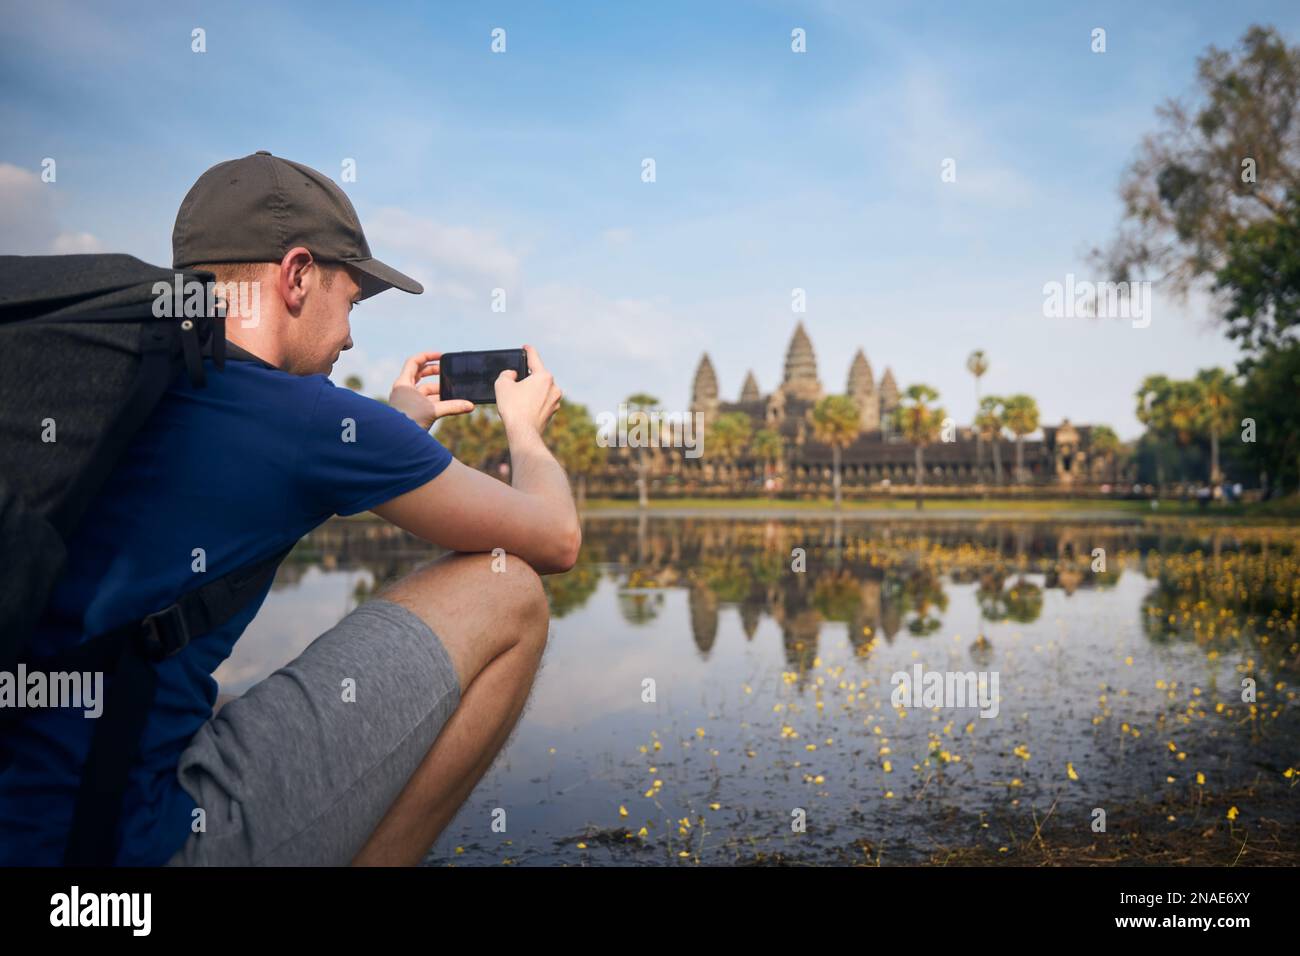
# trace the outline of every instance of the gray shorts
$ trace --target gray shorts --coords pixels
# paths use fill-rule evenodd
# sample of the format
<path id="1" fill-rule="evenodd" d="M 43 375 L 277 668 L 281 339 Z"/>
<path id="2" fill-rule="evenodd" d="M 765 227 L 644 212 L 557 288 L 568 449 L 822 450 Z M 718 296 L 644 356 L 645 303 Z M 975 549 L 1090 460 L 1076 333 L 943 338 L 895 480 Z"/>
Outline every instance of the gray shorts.
<path id="1" fill-rule="evenodd" d="M 459 681 L 447 651 L 428 625 L 407 609 L 385 600 L 371 600 L 351 612 L 337 625 L 317 638 L 294 660 L 228 703 L 201 727 L 183 753 L 177 770 L 180 784 L 205 812 L 206 832 L 193 833 L 166 865 L 347 865 L 355 857 L 432 746 L 461 699 Z"/>

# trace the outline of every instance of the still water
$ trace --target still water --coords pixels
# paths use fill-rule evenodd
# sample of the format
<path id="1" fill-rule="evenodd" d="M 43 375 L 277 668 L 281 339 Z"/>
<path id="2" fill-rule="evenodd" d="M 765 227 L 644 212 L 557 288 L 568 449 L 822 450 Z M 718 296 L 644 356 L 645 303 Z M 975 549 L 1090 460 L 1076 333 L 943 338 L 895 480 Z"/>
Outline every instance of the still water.
<path id="1" fill-rule="evenodd" d="M 1166 522 L 748 519 L 590 516 L 585 522 L 583 555 L 574 572 L 548 582 L 553 611 L 550 645 L 530 703 L 512 740 L 428 857 L 427 864 L 701 865 L 758 862 L 899 864 L 948 861 L 972 852 L 980 862 L 1043 862 L 1044 832 L 1084 854 L 1057 862 L 1142 862 L 1147 847 L 1186 839 L 1197 862 L 1228 862 L 1254 820 L 1266 820 L 1276 853 L 1291 853 L 1300 812 L 1300 731 L 1296 695 L 1300 593 L 1296 529 Z M 379 522 L 336 520 L 307 538 L 284 565 L 264 609 L 216 676 L 224 693 L 239 694 L 291 658 L 382 584 L 437 555 L 434 549 Z M 974 707 L 894 705 L 894 676 L 925 670 L 973 673 L 997 691 L 996 717 Z"/>

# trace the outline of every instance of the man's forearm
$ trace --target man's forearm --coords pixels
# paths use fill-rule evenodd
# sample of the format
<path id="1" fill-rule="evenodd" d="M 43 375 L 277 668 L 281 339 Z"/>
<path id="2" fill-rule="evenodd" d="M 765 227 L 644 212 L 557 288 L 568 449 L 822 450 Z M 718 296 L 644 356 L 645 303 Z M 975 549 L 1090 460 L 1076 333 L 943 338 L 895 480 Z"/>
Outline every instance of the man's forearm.
<path id="1" fill-rule="evenodd" d="M 574 563 L 581 540 L 580 524 L 566 473 L 536 431 L 528 429 L 506 430 L 511 459 L 512 487 L 536 500 L 540 519 L 538 553 L 544 556 L 537 570 L 544 573 L 567 570 Z"/>

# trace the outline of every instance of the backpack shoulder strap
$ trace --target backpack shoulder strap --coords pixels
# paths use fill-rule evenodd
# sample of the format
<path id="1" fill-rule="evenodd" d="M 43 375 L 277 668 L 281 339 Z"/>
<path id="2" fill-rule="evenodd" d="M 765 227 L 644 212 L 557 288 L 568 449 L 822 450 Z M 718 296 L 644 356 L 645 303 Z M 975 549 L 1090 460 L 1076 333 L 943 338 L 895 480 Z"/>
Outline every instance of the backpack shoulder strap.
<path id="1" fill-rule="evenodd" d="M 118 831 L 129 772 L 139 756 L 141 734 L 156 692 L 157 672 L 152 665 L 181 651 L 190 641 L 225 624 L 272 582 L 277 568 L 290 549 L 286 549 L 266 559 L 218 578 L 183 596 L 175 604 L 128 627 L 91 640 L 102 643 L 99 654 L 110 654 L 114 643 L 119 645 L 117 663 L 105 710 L 97 722 L 89 756 L 82 774 L 64 863 L 68 865 L 113 865 L 118 850 Z"/>
<path id="2" fill-rule="evenodd" d="M 45 670 L 98 670 L 114 674 L 103 714 L 97 719 L 91 749 L 82 774 L 64 863 L 70 865 L 112 865 L 117 855 L 119 825 L 129 773 L 139 755 L 140 737 L 156 692 L 157 673 L 153 665 L 176 654 L 195 639 L 227 623 L 270 584 L 291 547 L 248 566 L 233 571 L 183 595 L 176 603 L 143 619 L 96 636 L 63 653 L 32 663 Z"/>

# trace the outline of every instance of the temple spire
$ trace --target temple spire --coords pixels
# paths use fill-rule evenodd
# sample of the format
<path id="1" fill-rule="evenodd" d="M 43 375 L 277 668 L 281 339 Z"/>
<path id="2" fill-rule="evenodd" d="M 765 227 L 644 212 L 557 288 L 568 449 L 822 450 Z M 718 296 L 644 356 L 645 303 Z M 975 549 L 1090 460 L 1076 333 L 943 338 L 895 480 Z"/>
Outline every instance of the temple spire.
<path id="1" fill-rule="evenodd" d="M 822 387 L 817 375 L 816 360 L 811 341 L 801 321 L 797 325 L 787 350 L 782 388 L 791 396 L 814 401 L 822 397 Z"/>
<path id="2" fill-rule="evenodd" d="M 691 410 L 702 412 L 711 417 L 717 412 L 719 391 L 716 373 L 708 354 L 704 353 L 699 363 L 693 380 L 691 398 Z"/>
<path id="3" fill-rule="evenodd" d="M 847 385 L 847 394 L 858 406 L 860 415 L 859 419 L 861 431 L 874 432 L 880 428 L 880 398 L 876 391 L 872 370 L 863 350 L 858 348 L 850 367 Z"/>

